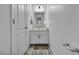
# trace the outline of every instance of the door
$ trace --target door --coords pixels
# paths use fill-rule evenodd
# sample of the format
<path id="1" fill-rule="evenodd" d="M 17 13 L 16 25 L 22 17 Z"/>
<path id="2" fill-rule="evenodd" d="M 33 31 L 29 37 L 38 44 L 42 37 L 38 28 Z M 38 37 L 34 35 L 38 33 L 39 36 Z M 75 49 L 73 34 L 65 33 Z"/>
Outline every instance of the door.
<path id="1" fill-rule="evenodd" d="M 27 33 L 28 33 L 27 28 L 27 5 L 20 4 L 16 5 L 17 4 L 13 5 L 12 5 L 11 9 L 12 7 L 12 54 L 24 54 L 24 53 L 28 47 L 27 40 L 28 42 L 27 38 L 28 40 Z"/>

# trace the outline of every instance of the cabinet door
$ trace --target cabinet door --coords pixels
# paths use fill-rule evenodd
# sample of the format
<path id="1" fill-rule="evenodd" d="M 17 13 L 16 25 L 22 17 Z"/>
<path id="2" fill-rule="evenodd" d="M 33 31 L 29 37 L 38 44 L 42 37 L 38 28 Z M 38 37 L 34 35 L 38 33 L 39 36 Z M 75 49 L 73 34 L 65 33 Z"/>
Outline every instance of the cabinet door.
<path id="1" fill-rule="evenodd" d="M 31 35 L 31 44 L 39 44 L 40 43 L 39 40 L 38 35 Z"/>
<path id="2" fill-rule="evenodd" d="M 39 41 L 40 39 L 40 44 L 48 44 L 48 39 L 49 41 L 48 36 L 47 34 L 42 34 L 41 36 L 40 34 L 40 37 Z"/>

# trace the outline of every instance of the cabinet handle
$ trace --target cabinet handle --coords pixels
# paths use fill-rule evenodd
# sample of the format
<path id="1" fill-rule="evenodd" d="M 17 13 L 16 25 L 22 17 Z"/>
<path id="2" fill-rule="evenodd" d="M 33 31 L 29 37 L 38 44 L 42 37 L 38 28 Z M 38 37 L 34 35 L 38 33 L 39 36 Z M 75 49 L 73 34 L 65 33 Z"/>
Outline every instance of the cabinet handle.
<path id="1" fill-rule="evenodd" d="M 40 39 L 40 35 L 38 35 L 39 40 Z"/>

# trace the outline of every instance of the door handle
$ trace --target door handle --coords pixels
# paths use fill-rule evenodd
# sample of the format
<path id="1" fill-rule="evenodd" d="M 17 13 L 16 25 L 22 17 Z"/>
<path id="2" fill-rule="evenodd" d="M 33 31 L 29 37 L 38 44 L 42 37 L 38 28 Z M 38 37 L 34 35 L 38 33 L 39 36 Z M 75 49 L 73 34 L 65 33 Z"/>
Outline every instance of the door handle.
<path id="1" fill-rule="evenodd" d="M 26 30 L 28 27 L 25 27 Z"/>
<path id="2" fill-rule="evenodd" d="M 13 19 L 13 24 L 15 24 L 15 19 Z"/>

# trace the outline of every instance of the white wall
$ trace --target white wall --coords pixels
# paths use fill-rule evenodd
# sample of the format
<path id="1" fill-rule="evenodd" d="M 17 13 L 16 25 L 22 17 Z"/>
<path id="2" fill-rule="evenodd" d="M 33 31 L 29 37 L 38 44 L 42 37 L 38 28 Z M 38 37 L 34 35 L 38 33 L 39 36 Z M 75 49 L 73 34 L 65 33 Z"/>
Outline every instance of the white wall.
<path id="1" fill-rule="evenodd" d="M 61 45 L 64 43 L 69 43 L 76 48 L 76 47 L 79 48 L 79 5 L 53 5 L 56 6 L 51 9 L 48 10 L 50 10 L 49 15 L 49 21 L 50 25 L 49 25 L 52 32 L 51 34 L 50 32 L 51 36 L 50 34 L 51 38 L 50 41 L 52 45 L 51 44 L 52 49 L 54 52 L 54 54 L 74 54 L 72 53 L 66 49 Z M 54 27 L 55 31 L 53 33 L 53 29 Z"/>
<path id="2" fill-rule="evenodd" d="M 52 9 L 48 9 L 50 10 L 49 15 L 50 28 L 52 32 L 50 36 L 51 36 L 50 39 L 52 46 L 51 44 L 52 50 L 53 50 L 55 54 L 73 54 L 71 53 L 66 49 L 62 46 L 62 44 L 67 42 L 71 44 L 75 47 L 79 48 L 78 44 L 79 46 L 79 5 L 54 5 L 57 7 L 55 7 L 51 10 Z M 0 5 L 0 52 L 1 56 L 3 54 L 10 54 L 10 5 Z M 53 33 L 53 26 L 55 30 Z"/>
<path id="3" fill-rule="evenodd" d="M 10 5 L 3 4 L 1 5 L 0 3 L 0 53 L 1 55 L 4 54 L 2 55 L 6 54 L 10 54 Z"/>

